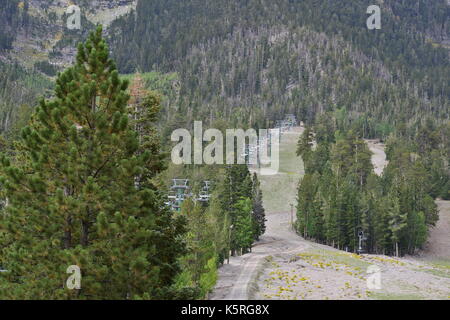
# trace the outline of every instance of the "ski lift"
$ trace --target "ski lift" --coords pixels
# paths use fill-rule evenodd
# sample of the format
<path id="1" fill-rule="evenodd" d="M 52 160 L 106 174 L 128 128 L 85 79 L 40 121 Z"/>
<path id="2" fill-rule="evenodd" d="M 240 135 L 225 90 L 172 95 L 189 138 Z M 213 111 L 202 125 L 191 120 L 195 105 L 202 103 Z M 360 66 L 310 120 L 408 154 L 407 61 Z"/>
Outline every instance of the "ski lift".
<path id="1" fill-rule="evenodd" d="M 358 232 L 359 244 L 357 252 L 359 254 L 361 254 L 365 252 L 363 248 L 363 242 L 367 240 L 367 238 L 364 233 L 363 230 L 361 230 Z"/>
<path id="2" fill-rule="evenodd" d="M 203 202 L 209 202 L 211 196 L 210 191 L 212 183 L 211 181 L 204 181 L 202 190 L 199 194 L 199 196 L 197 199 L 198 201 Z"/>
<path id="3" fill-rule="evenodd" d="M 172 179 L 172 185 L 169 192 L 167 197 L 169 201 L 167 202 L 173 211 L 180 211 L 182 203 L 189 197 L 191 197 L 190 189 L 189 184 L 189 179 Z"/>

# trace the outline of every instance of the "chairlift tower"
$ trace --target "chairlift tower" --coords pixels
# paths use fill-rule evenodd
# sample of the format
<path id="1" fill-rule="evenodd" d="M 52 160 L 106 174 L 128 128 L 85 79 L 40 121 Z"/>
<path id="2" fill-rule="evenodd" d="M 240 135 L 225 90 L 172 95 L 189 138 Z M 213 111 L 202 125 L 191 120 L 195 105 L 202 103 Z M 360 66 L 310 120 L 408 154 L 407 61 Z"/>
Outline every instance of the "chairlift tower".
<path id="1" fill-rule="evenodd" d="M 363 242 L 367 240 L 367 237 L 365 237 L 364 232 L 361 230 L 358 232 L 359 244 L 358 248 L 357 253 L 360 254 L 364 253 L 363 244 Z"/>
<path id="2" fill-rule="evenodd" d="M 197 202 L 198 201 L 205 203 L 209 202 L 211 195 L 211 190 L 212 182 L 210 181 L 204 181 L 203 183 L 203 187 L 199 194 L 199 197 L 197 198 Z"/>
<path id="3" fill-rule="evenodd" d="M 285 118 L 285 122 L 286 120 L 292 128 L 293 127 L 297 124 L 297 119 L 295 115 L 291 114 L 287 114 Z"/>
<path id="4" fill-rule="evenodd" d="M 190 191 L 189 180 L 190 179 L 173 179 L 172 181 L 172 185 L 169 192 L 168 197 L 169 201 L 168 202 L 169 206 L 171 206 L 172 210 L 176 211 L 180 211 L 182 203 L 188 198 L 192 196 Z"/>

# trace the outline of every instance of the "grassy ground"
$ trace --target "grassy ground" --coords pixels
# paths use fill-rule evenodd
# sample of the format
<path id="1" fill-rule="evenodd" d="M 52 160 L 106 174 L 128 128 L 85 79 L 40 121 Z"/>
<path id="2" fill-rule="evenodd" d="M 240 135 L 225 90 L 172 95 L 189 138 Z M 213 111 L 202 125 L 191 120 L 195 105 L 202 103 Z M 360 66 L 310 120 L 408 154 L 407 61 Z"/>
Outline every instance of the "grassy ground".
<path id="1" fill-rule="evenodd" d="M 296 192 L 291 191 L 296 190 L 299 182 L 304 173 L 304 167 L 302 159 L 296 155 L 296 151 L 295 147 L 302 131 L 300 128 L 295 128 L 293 131 L 283 134 L 280 141 L 280 174 L 272 176 L 260 176 L 261 187 L 264 197 L 264 206 L 268 214 L 272 213 L 287 212 L 291 210 L 291 204 L 293 204 L 295 211 L 296 201 Z"/>
<path id="2" fill-rule="evenodd" d="M 264 271 L 260 277 L 258 299 L 305 300 L 418 300 L 440 299 L 445 300 L 450 299 L 450 282 L 448 270 L 445 266 L 423 263 L 413 259 L 397 258 L 375 255 L 358 255 L 341 251 L 322 245 L 310 243 L 309 247 L 297 254 L 292 253 L 288 254 L 284 253 L 277 254 L 270 257 Z M 368 266 L 376 266 L 380 271 L 380 289 L 368 287 L 367 281 L 370 276 Z"/>

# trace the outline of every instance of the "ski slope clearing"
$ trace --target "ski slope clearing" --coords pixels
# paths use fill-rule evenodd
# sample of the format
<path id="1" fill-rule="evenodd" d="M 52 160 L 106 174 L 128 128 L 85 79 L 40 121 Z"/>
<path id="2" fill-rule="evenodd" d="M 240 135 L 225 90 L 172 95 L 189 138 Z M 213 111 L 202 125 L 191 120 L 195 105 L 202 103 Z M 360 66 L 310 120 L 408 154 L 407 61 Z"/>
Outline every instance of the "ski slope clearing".
<path id="1" fill-rule="evenodd" d="M 372 157 L 372 165 L 373 163 L 375 173 L 380 176 L 388 162 L 387 163 L 386 155 L 384 150 L 386 145 L 382 144 L 379 140 L 366 140 L 370 150 L 371 150 L 373 154 Z"/>
<path id="2" fill-rule="evenodd" d="M 450 201 L 437 200 L 440 214 L 440 218 L 436 226 L 431 230 L 429 239 L 424 251 L 420 253 L 420 257 L 427 261 L 435 262 L 450 266 Z"/>

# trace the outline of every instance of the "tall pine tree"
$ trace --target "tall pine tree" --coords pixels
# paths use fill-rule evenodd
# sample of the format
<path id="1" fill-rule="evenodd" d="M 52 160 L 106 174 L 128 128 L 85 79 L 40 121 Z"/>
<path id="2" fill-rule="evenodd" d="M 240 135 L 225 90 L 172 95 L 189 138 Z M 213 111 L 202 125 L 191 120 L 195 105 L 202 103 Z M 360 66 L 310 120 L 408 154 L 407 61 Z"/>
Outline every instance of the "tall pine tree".
<path id="1" fill-rule="evenodd" d="M 149 180 L 163 168 L 158 147 L 149 150 L 145 143 L 156 138 L 148 131 L 138 133 L 129 120 L 127 82 L 120 80 L 115 64 L 108 56 L 109 49 L 102 37 L 102 28 L 98 27 L 89 37 L 85 44 L 79 44 L 75 65 L 59 75 L 56 81 L 55 97 L 47 101 L 42 99 L 30 125 L 23 130 L 16 158 L 11 160 L 3 156 L 1 160 L 1 183 L 9 203 L 0 217 L 1 255 L 4 259 L 3 266 L 9 271 L 0 277 L 0 298 L 28 299 L 91 299 L 176 298 L 179 293 L 172 288 L 173 279 L 179 271 L 177 260 L 186 251 L 179 235 L 184 233 L 184 222 L 180 219 L 174 219 L 164 207 L 160 196 Z M 76 264 L 81 270 L 81 290 L 66 289 L 67 268 Z M 151 117 L 144 117 L 146 129 L 150 127 Z M 151 104 L 147 103 L 143 107 L 151 110 Z M 154 111 L 150 110 L 145 115 L 152 115 Z"/>

